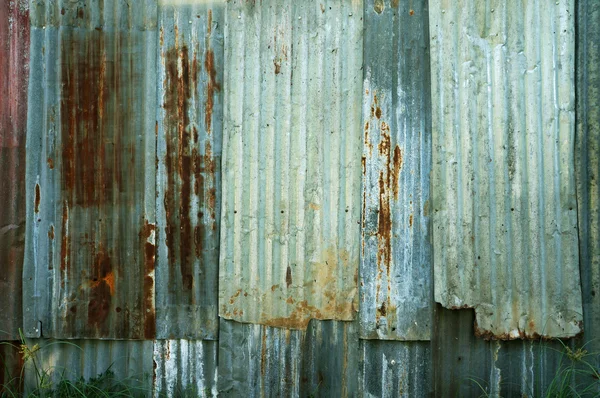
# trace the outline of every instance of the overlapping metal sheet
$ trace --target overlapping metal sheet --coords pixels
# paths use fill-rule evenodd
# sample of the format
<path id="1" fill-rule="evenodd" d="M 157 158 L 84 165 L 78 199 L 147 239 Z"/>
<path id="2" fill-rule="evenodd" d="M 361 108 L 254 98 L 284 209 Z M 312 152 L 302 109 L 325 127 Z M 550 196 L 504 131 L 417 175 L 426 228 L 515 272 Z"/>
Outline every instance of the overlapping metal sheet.
<path id="1" fill-rule="evenodd" d="M 582 330 L 582 310 L 577 237 L 577 213 L 574 166 L 574 2 L 483 2 L 467 0 L 456 2 L 437 0 L 430 3 L 432 86 L 433 162 L 432 177 L 435 300 L 447 308 L 474 308 L 476 313 L 476 331 L 479 336 L 503 339 L 575 336 Z"/>
<path id="2" fill-rule="evenodd" d="M 365 2 L 364 93 L 363 113 L 364 129 L 363 172 L 362 255 L 360 270 L 360 333 L 362 338 L 409 340 L 428 340 L 430 336 L 431 305 L 431 246 L 429 238 L 429 175 L 431 167 L 431 142 L 430 123 L 428 10 L 425 2 L 369 1 Z"/>
<path id="3" fill-rule="evenodd" d="M 27 89 L 29 73 L 29 33 L 28 2 L 24 0 L 17 1 L 3 1 L 0 5 L 0 174 L 2 178 L 0 182 L 0 253 L 0 297 L 9 298 L 0 300 L 0 339 L 19 339 L 18 330 L 22 325 L 22 275 L 25 227 L 25 185 L 24 181 L 25 171 L 27 104 Z"/>
<path id="4" fill-rule="evenodd" d="M 356 317 L 360 232 L 360 164 L 362 143 L 361 110 L 363 21 L 361 2 L 353 0 L 314 2 L 296 2 L 281 0 L 268 2 L 231 1 L 227 4 L 224 94 L 227 105 L 224 114 L 222 222 L 219 283 L 219 315 L 230 320 L 305 330 L 310 318 L 348 320 Z"/>
<path id="5" fill-rule="evenodd" d="M 161 0 L 159 11 L 159 54 L 158 79 L 157 156 L 158 160 L 157 197 L 158 246 L 156 278 L 157 338 L 218 338 L 217 302 L 221 189 L 220 181 L 222 130 L 222 113 L 224 1 L 190 1 L 183 5 L 178 2 Z"/>
<path id="6" fill-rule="evenodd" d="M 161 340 L 154 343 L 154 397 L 217 397 L 217 342 L 213 341 L 191 340 Z"/>
<path id="7" fill-rule="evenodd" d="M 92 338 L 155 338 L 154 284 L 155 238 L 155 190 L 157 9 L 154 1 L 34 1 L 31 6 L 31 69 L 29 91 L 27 171 L 27 226 L 24 292 L 24 325 L 26 335 L 31 337 Z"/>
<path id="8" fill-rule="evenodd" d="M 221 325 L 219 347 L 219 379 L 218 390 L 220 396 L 247 396 L 251 397 L 274 396 L 354 396 L 358 388 L 358 336 L 357 325 L 352 322 L 326 321 L 312 320 L 304 331 L 277 328 L 260 325 L 245 324 L 232 321 L 222 320 Z"/>
<path id="9" fill-rule="evenodd" d="M 432 396 L 431 357 L 430 342 L 409 341 L 411 342 L 390 341 L 361 340 L 360 345 L 359 396 L 368 397 L 392 398 L 397 397 L 417 397 Z"/>
<path id="10" fill-rule="evenodd" d="M 580 262 L 584 317 L 584 338 L 588 352 L 600 353 L 600 342 L 597 337 L 600 332 L 600 186 L 597 181 L 600 176 L 600 54 L 600 3 L 592 0 L 582 0 L 578 2 L 576 39 L 577 53 L 576 72 L 577 126 L 575 152 L 577 172 L 577 192 L 580 250 Z M 600 356 L 596 355 L 593 362 L 600 368 Z"/>

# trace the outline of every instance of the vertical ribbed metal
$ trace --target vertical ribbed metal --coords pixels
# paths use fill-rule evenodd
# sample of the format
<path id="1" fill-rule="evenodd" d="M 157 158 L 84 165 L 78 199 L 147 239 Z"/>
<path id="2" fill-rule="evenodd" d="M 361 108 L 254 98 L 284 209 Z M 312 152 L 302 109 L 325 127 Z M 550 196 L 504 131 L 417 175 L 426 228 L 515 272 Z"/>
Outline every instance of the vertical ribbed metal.
<path id="1" fill-rule="evenodd" d="M 0 3 L 0 176 L 0 261 L 0 297 L 5 298 L 0 300 L 0 339 L 19 339 L 18 329 L 22 327 L 22 281 L 25 228 L 25 176 L 27 107 L 27 90 L 29 71 L 29 8 L 26 0 L 4 1 Z"/>
<path id="2" fill-rule="evenodd" d="M 34 1 L 31 7 L 31 71 L 29 89 L 27 172 L 27 226 L 24 292 L 24 327 L 27 336 L 127 338 L 155 338 L 154 290 L 155 184 L 157 11 L 155 1 L 137 2 L 135 8 L 123 1 Z"/>
<path id="3" fill-rule="evenodd" d="M 362 340 L 360 344 L 360 350 L 359 397 L 379 397 L 384 398 L 407 397 L 424 397 L 431 396 L 432 388 L 430 343 L 413 341 L 409 342 Z"/>
<path id="4" fill-rule="evenodd" d="M 276 396 L 304 397 L 313 396 L 332 396 L 341 397 L 356 396 L 358 389 L 358 379 L 359 345 L 357 325 L 352 322 L 328 321 L 311 320 L 306 331 L 291 330 L 222 320 L 219 339 L 219 381 L 218 388 L 220 396 L 246 396 L 253 397 Z"/>
<path id="5" fill-rule="evenodd" d="M 587 351 L 595 353 L 600 352 L 600 340 L 598 339 L 600 331 L 600 185 L 598 181 L 600 177 L 600 3 L 592 0 L 582 0 L 578 2 L 576 31 L 577 59 L 576 65 L 577 79 L 577 113 L 576 152 L 580 253 L 580 263 L 583 299 L 584 321 L 584 337 Z M 596 355 L 594 359 L 595 365 L 600 368 L 600 356 Z M 596 391 L 600 392 L 600 385 Z"/>
<path id="6" fill-rule="evenodd" d="M 223 55 L 224 1 L 204 1 L 186 5 L 175 5 L 168 1 L 162 1 L 159 10 L 158 100 L 159 111 L 157 118 L 157 157 L 158 161 L 157 196 L 158 248 L 156 285 L 157 321 L 157 338 L 216 338 L 218 333 L 217 304 L 218 288 L 219 234 L 221 191 L 220 183 L 221 171 Z"/>
<path id="7" fill-rule="evenodd" d="M 503 339 L 574 336 L 582 330 L 582 311 L 577 238 L 577 216 L 574 165 L 574 2 L 570 0 L 555 2 L 485 2 L 464 0 L 457 3 L 435 0 L 430 3 L 431 33 L 433 161 L 432 177 L 435 300 L 447 308 L 474 308 L 476 312 L 476 333 L 481 336 Z"/>
<path id="8" fill-rule="evenodd" d="M 216 341 L 172 340 L 155 341 L 154 352 L 154 397 L 217 397 L 217 345 Z"/>
<path id="9" fill-rule="evenodd" d="M 431 125 L 430 114 L 428 13 L 426 2 L 369 1 L 365 2 L 365 39 L 363 120 L 364 126 L 363 175 L 362 256 L 360 271 L 360 332 L 362 338 L 409 340 L 426 340 L 430 338 L 431 298 L 431 245 L 429 241 L 429 175 L 431 167 Z"/>
<path id="10" fill-rule="evenodd" d="M 362 4 L 357 1 L 296 2 L 289 0 L 263 2 L 230 1 L 226 4 L 225 99 L 223 158 L 223 203 L 219 289 L 219 315 L 227 319 L 288 328 L 305 329 L 310 318 L 352 320 L 357 310 L 357 285 L 360 241 L 360 185 L 362 54 Z"/>

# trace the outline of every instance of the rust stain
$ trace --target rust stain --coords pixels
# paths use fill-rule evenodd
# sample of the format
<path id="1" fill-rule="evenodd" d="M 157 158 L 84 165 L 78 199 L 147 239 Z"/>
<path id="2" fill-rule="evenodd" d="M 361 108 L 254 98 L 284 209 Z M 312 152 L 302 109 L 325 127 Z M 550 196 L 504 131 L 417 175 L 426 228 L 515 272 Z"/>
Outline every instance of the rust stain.
<path id="1" fill-rule="evenodd" d="M 52 158 L 50 157 L 48 157 L 47 160 L 47 164 L 49 168 L 50 169 L 54 169 L 54 162 Z"/>
<path id="2" fill-rule="evenodd" d="M 207 33 L 210 35 L 212 32 L 212 11 L 213 10 L 209 9 L 207 15 Z"/>
<path id="3" fill-rule="evenodd" d="M 34 210 L 35 213 L 39 213 L 39 209 L 41 197 L 40 186 L 36 182 L 35 191 Z"/>
<path id="4" fill-rule="evenodd" d="M 60 64 L 62 70 L 61 101 L 60 105 L 61 119 L 62 186 L 69 203 L 83 207 L 96 206 L 112 202 L 115 194 L 125 191 L 127 187 L 122 181 L 122 176 L 128 172 L 121 165 L 132 157 L 133 148 L 128 148 L 122 142 L 124 133 L 128 128 L 130 107 L 127 102 L 123 103 L 118 97 L 121 87 L 120 71 L 123 67 L 120 52 L 115 58 L 107 58 L 107 49 L 124 39 L 96 30 L 80 35 L 72 35 L 65 39 L 62 48 Z M 109 119 L 105 117 L 113 108 L 116 103 L 123 104 L 117 107 L 118 111 Z"/>
<path id="5" fill-rule="evenodd" d="M 154 302 L 154 277 L 156 253 L 153 235 L 157 227 L 146 220 L 145 221 L 140 231 L 140 239 L 144 247 L 144 274 L 143 289 L 144 307 L 145 311 L 144 316 L 144 338 L 151 339 L 156 336 L 155 307 Z"/>
<path id="6" fill-rule="evenodd" d="M 194 236 L 191 217 L 191 177 L 192 171 L 191 130 L 189 116 L 189 101 L 191 97 L 190 64 L 187 46 L 170 48 L 166 54 L 166 67 L 167 75 L 165 100 L 164 107 L 166 112 L 165 128 L 167 149 L 165 161 L 167 171 L 168 187 L 165 193 L 164 201 L 167 219 L 166 232 L 166 242 L 168 250 L 169 263 L 172 267 L 179 263 L 181 285 L 185 291 L 191 291 L 193 287 L 193 259 L 192 255 Z"/>
<path id="7" fill-rule="evenodd" d="M 268 326 L 296 329 L 306 329 L 311 318 L 324 319 L 323 315 L 319 309 L 313 306 L 309 305 L 307 300 L 299 301 L 289 317 L 283 317 L 266 320 L 264 324 Z"/>
<path id="8" fill-rule="evenodd" d="M 392 0 L 392 7 L 393 7 L 397 8 L 399 4 L 399 0 Z"/>
<path id="9" fill-rule="evenodd" d="M 64 286 L 65 281 L 69 266 L 70 250 L 70 243 L 68 227 L 69 213 L 68 202 L 64 201 L 63 207 L 62 222 L 61 235 L 62 233 L 61 242 L 61 261 L 60 265 L 61 273 L 61 286 L 65 287 Z"/>
<path id="10" fill-rule="evenodd" d="M 409 15 L 412 16 L 414 15 L 414 10 L 411 9 L 409 12 Z"/>
<path id="11" fill-rule="evenodd" d="M 281 70 L 281 60 L 277 58 L 276 57 L 273 61 L 274 66 L 274 70 L 275 74 L 279 74 Z"/>
<path id="12" fill-rule="evenodd" d="M 392 186 L 394 199 L 398 200 L 399 186 L 399 179 L 403 161 L 402 152 L 399 146 L 397 144 L 394 150 L 393 161 L 392 182 Z"/>
<path id="13" fill-rule="evenodd" d="M 264 377 L 266 373 L 266 366 L 267 362 L 266 353 L 267 348 L 266 335 L 266 328 L 263 327 L 261 331 L 262 333 L 262 337 L 261 358 L 261 375 Z"/>
<path id="14" fill-rule="evenodd" d="M 214 58 L 214 52 L 209 47 L 206 51 L 204 65 L 209 78 L 207 83 L 206 90 L 205 117 L 205 127 L 207 134 L 211 134 L 212 118 L 214 103 L 214 97 L 216 93 L 220 91 L 221 87 L 216 78 L 217 74 Z"/>
<path id="15" fill-rule="evenodd" d="M 413 225 L 413 214 L 410 214 L 409 219 L 409 226 L 412 227 Z"/>
<path id="16" fill-rule="evenodd" d="M 376 0 L 374 1 L 374 5 L 373 7 L 375 12 L 379 14 L 381 14 L 383 11 L 385 7 L 384 0 Z"/>
<path id="17" fill-rule="evenodd" d="M 53 240 L 55 236 L 54 231 L 54 226 L 52 225 L 50 225 L 48 232 L 48 238 L 51 240 Z"/>
<path id="18" fill-rule="evenodd" d="M 290 266 L 288 265 L 286 273 L 286 287 L 289 288 L 292 283 L 292 275 Z"/>
<path id="19" fill-rule="evenodd" d="M 100 246 L 98 252 L 96 253 L 93 261 L 91 274 L 93 278 L 89 295 L 90 299 L 88 306 L 88 323 L 97 327 L 103 326 L 108 316 L 112 301 L 112 293 L 114 293 L 114 283 L 113 266 L 111 258 L 107 252 Z"/>

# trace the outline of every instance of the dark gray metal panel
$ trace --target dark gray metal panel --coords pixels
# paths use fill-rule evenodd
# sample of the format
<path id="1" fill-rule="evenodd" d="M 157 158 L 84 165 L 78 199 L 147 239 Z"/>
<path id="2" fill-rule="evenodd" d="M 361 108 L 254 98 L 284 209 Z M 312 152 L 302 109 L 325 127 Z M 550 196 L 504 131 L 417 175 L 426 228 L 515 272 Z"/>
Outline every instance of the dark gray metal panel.
<path id="1" fill-rule="evenodd" d="M 109 371 L 109 377 L 116 383 L 117 382 L 127 389 L 129 396 L 151 396 L 153 389 L 153 341 L 121 341 L 99 340 L 78 340 L 62 341 L 43 339 L 28 339 L 26 342 L 33 355 L 26 361 L 24 379 L 26 393 L 31 392 L 39 385 L 38 372 L 44 370 L 50 373 L 50 380 L 55 388 L 57 383 L 62 380 L 76 381 L 82 378 L 87 381 Z"/>
<path id="2" fill-rule="evenodd" d="M 497 340 L 488 341 L 474 336 L 474 322 L 475 318 L 473 310 L 449 310 L 437 305 L 435 312 L 435 325 L 432 338 L 432 360 L 435 396 L 446 397 L 479 396 L 484 395 L 498 397 L 546 396 L 553 382 L 562 381 L 563 371 L 572 364 L 568 351 L 559 341 L 526 340 L 504 341 Z M 598 384 L 598 380 L 588 375 L 576 381 L 581 384 L 577 387 L 574 379 L 567 379 L 567 388 L 570 384 L 580 392 L 591 385 Z M 571 341 L 566 343 L 568 348 L 574 352 L 581 347 Z M 584 359 L 589 362 L 590 357 Z"/>
<path id="3" fill-rule="evenodd" d="M 433 390 L 431 371 L 431 355 L 430 342 L 420 342 L 416 341 L 404 342 L 394 341 L 360 340 L 359 395 L 363 397 L 393 398 L 398 397 L 425 397 L 430 396 Z"/>
<path id="4" fill-rule="evenodd" d="M 600 186 L 599 182 L 600 176 L 600 3 L 593 0 L 579 0 L 577 10 L 576 41 L 577 51 L 576 67 L 577 77 L 577 105 L 576 110 L 577 127 L 575 148 L 577 173 L 580 255 L 580 265 L 582 285 L 584 318 L 584 332 L 583 339 L 589 352 L 597 353 L 593 361 L 600 369 Z"/>
<path id="5" fill-rule="evenodd" d="M 29 57 L 30 33 L 27 0 L 17 1 L 1 1 L 0 7 L 0 190 L 0 298 L 0 339 L 19 339 L 18 329 L 22 327 L 22 282 L 25 224 L 25 179 L 27 104 L 27 91 L 29 72 Z"/>
<path id="6" fill-rule="evenodd" d="M 216 339 L 218 334 L 217 303 L 218 297 L 219 237 L 221 190 L 221 170 L 223 57 L 224 1 L 187 1 L 187 5 L 180 2 L 163 0 L 159 9 L 158 104 L 157 139 L 157 194 L 158 249 L 156 282 L 157 338 L 205 338 Z"/>
<path id="7" fill-rule="evenodd" d="M 155 338 L 154 292 L 155 180 L 156 66 L 156 3 L 146 2 L 135 13 L 128 1 L 34 1 L 32 18 L 36 23 L 31 30 L 31 75 L 29 89 L 27 172 L 27 225 L 24 291 L 24 328 L 27 336 L 38 337 Z"/>
<path id="8" fill-rule="evenodd" d="M 305 331 L 301 331 L 238 323 L 233 321 L 221 320 L 219 347 L 219 381 L 218 388 L 220 396 L 247 396 L 252 397 L 275 396 L 325 396 L 356 396 L 358 389 L 358 335 L 356 323 L 349 322 L 312 320 Z"/>
<path id="9" fill-rule="evenodd" d="M 21 341 L 0 341 L 0 396 L 14 396 L 13 394 L 18 396 L 22 389 L 23 385 L 21 375 L 22 377 L 23 365 L 23 356 L 19 353 Z"/>
<path id="10" fill-rule="evenodd" d="M 478 333 L 486 337 L 508 339 L 547 337 L 571 337 L 580 333 L 583 321 L 577 235 L 577 208 L 574 166 L 575 106 L 574 68 L 574 0 L 544 1 L 491 2 L 475 0 L 448 1 L 436 0 L 430 2 L 432 122 L 432 219 L 433 225 L 435 300 L 448 308 L 474 308 L 477 316 Z"/>
<path id="11" fill-rule="evenodd" d="M 431 298 L 431 245 L 429 239 L 429 177 L 431 166 L 431 138 L 428 16 L 427 1 L 407 2 L 370 0 L 365 2 L 364 75 L 363 119 L 364 123 L 363 176 L 362 252 L 360 270 L 360 333 L 362 338 L 406 340 L 428 340 L 430 336 Z"/>
<path id="12" fill-rule="evenodd" d="M 213 341 L 191 340 L 162 340 L 154 342 L 154 397 L 217 397 L 217 342 Z"/>
<path id="13" fill-rule="evenodd" d="M 251 397 L 280 396 L 295 397 L 299 396 L 301 359 L 303 352 L 302 347 L 303 331 L 269 327 L 261 325 L 245 324 L 221 319 L 219 337 L 219 363 L 218 388 L 219 396 L 228 397 L 246 396 Z"/>

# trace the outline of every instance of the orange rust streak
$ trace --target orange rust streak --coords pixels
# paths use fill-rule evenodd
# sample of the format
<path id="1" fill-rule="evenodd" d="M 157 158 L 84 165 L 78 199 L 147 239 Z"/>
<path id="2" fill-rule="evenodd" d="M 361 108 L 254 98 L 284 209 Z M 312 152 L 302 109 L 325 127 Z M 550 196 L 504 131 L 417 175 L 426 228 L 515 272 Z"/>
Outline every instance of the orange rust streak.
<path id="1" fill-rule="evenodd" d="M 394 149 L 393 161 L 392 184 L 393 193 L 394 199 L 398 200 L 399 186 L 399 180 L 400 172 L 402 168 L 403 159 L 402 154 L 401 148 L 397 145 Z"/>
<path id="2" fill-rule="evenodd" d="M 220 91 L 221 88 L 219 84 L 216 79 L 217 72 L 216 71 L 213 51 L 210 48 L 206 51 L 204 64 L 206 72 L 208 73 L 209 79 L 206 88 L 205 118 L 205 127 L 207 134 L 211 133 L 212 120 L 212 116 L 214 104 L 214 99 L 215 93 Z"/>
<path id="3" fill-rule="evenodd" d="M 35 213 L 39 213 L 39 209 L 41 198 L 40 186 L 36 182 L 35 190 L 35 194 L 34 209 Z"/>

